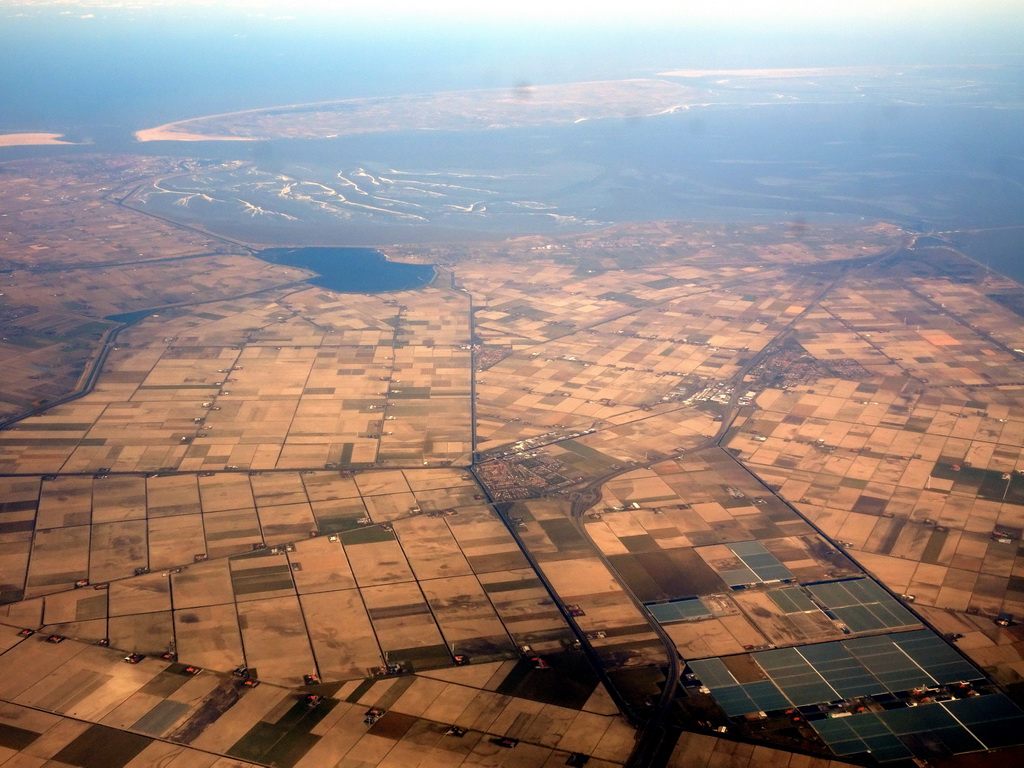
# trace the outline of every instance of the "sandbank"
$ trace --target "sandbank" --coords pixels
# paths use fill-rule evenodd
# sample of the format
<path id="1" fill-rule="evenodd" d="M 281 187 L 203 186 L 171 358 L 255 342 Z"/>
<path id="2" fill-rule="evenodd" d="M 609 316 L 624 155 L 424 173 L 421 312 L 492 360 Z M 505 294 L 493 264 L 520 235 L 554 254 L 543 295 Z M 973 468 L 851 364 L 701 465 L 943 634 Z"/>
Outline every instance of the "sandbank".
<path id="1" fill-rule="evenodd" d="M 705 77 L 709 76 L 773 78 L 788 78 L 859 75 L 878 75 L 889 74 L 898 69 L 894 67 L 866 66 L 849 66 L 847 67 L 810 68 L 759 69 L 709 70 L 688 69 L 667 71 L 658 73 L 659 76 L 674 77 Z M 900 67 L 897 71 L 905 71 L 921 69 L 923 67 Z"/>
<path id="2" fill-rule="evenodd" d="M 10 134 L 0 134 L 0 147 L 18 146 L 76 144 L 76 142 L 63 141 L 61 138 L 62 134 L 54 133 L 14 133 Z"/>
<path id="3" fill-rule="evenodd" d="M 254 141 L 259 139 L 252 137 L 212 135 L 190 132 L 176 128 L 181 123 L 171 123 L 149 129 L 145 129 L 135 132 L 134 137 L 138 142 L 160 141 Z"/>

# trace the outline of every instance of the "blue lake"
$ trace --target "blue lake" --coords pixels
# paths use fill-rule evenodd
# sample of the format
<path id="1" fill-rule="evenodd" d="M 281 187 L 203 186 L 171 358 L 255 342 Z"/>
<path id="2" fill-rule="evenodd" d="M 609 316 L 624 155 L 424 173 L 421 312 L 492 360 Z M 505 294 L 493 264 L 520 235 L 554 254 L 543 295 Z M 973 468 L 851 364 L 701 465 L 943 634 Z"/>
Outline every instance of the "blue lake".
<path id="1" fill-rule="evenodd" d="M 316 273 L 320 276 L 307 281 L 318 286 L 342 293 L 377 293 L 413 289 L 429 284 L 435 276 L 435 268 L 431 265 L 409 264 L 389 261 L 376 249 L 347 247 L 267 248 L 254 255 L 268 262 L 307 269 Z"/>

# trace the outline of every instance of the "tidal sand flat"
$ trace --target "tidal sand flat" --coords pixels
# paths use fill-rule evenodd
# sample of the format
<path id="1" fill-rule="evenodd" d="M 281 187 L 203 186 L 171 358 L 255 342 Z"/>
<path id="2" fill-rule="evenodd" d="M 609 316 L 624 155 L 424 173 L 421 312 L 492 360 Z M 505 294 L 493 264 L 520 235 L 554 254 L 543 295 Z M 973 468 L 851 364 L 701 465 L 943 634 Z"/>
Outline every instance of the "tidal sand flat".
<path id="1" fill-rule="evenodd" d="M 9 134 L 0 134 L 0 147 L 21 146 L 50 145 L 73 144 L 77 143 L 61 140 L 62 134 L 56 133 L 13 133 Z"/>

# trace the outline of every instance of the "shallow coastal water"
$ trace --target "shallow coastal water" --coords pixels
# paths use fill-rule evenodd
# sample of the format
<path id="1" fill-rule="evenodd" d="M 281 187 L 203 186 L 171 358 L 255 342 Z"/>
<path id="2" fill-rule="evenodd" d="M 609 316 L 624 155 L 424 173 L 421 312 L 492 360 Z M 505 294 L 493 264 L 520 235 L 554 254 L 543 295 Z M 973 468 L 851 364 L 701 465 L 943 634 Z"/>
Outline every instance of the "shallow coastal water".
<path id="1" fill-rule="evenodd" d="M 701 38 L 698 30 L 645 35 L 575 36 L 556 48 L 546 36 L 509 29 L 439 31 L 436 36 L 394 21 L 372 29 L 349 23 L 326 29 L 309 19 L 275 19 L 210 11 L 198 25 L 192 13 L 112 11 L 99 18 L 40 7 L 29 12 L 0 9 L 8 49 L 0 60 L 0 81 L 5 83 L 0 133 L 57 132 L 86 144 L 0 147 L 0 160 L 124 153 L 246 164 L 233 170 L 213 169 L 162 184 L 182 194 L 157 194 L 133 202 L 141 210 L 245 242 L 298 246 L 327 242 L 352 246 L 489 239 L 525 234 L 559 235 L 616 222 L 667 219 L 749 222 L 888 221 L 917 232 L 995 229 L 995 234 L 963 242 L 980 262 L 1022 280 L 1024 169 L 1019 153 L 1022 71 L 1015 63 L 971 71 L 929 71 L 925 89 L 913 75 L 865 76 L 855 89 L 791 95 L 735 89 L 717 103 L 648 118 L 468 131 L 393 131 L 327 138 L 241 142 L 135 142 L 132 131 L 204 114 L 325 100 L 626 77 L 649 77 L 673 68 L 800 66 L 833 63 L 960 61 L 946 41 L 930 55 L 901 47 L 815 57 L 807 46 L 781 46 L 782 58 L 736 39 L 734 48 Z M 364 172 L 410 184 L 359 184 Z M 716 76 L 699 82 L 716 94 L 730 85 Z M 990 39 L 985 47 L 994 58 L 1006 51 Z"/>

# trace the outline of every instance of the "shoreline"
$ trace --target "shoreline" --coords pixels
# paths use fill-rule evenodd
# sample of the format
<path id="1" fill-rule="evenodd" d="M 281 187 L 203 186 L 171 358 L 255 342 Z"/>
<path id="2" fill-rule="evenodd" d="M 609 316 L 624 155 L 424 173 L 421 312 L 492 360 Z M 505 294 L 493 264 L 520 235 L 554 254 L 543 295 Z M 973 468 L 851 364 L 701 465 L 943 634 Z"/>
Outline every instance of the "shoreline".
<path id="1" fill-rule="evenodd" d="M 963 256 L 988 272 L 1001 276 L 1024 287 L 1024 270 L 1018 275 L 1011 274 L 1005 268 L 1003 264 L 994 264 L 984 260 L 980 257 L 966 252 L 962 243 L 957 242 L 955 235 L 962 233 L 969 235 L 987 232 L 1011 229 L 1024 230 L 1024 225 L 1011 225 L 998 227 L 990 227 L 973 230 L 949 230 L 936 234 L 951 235 L 949 239 L 950 247 Z"/>

